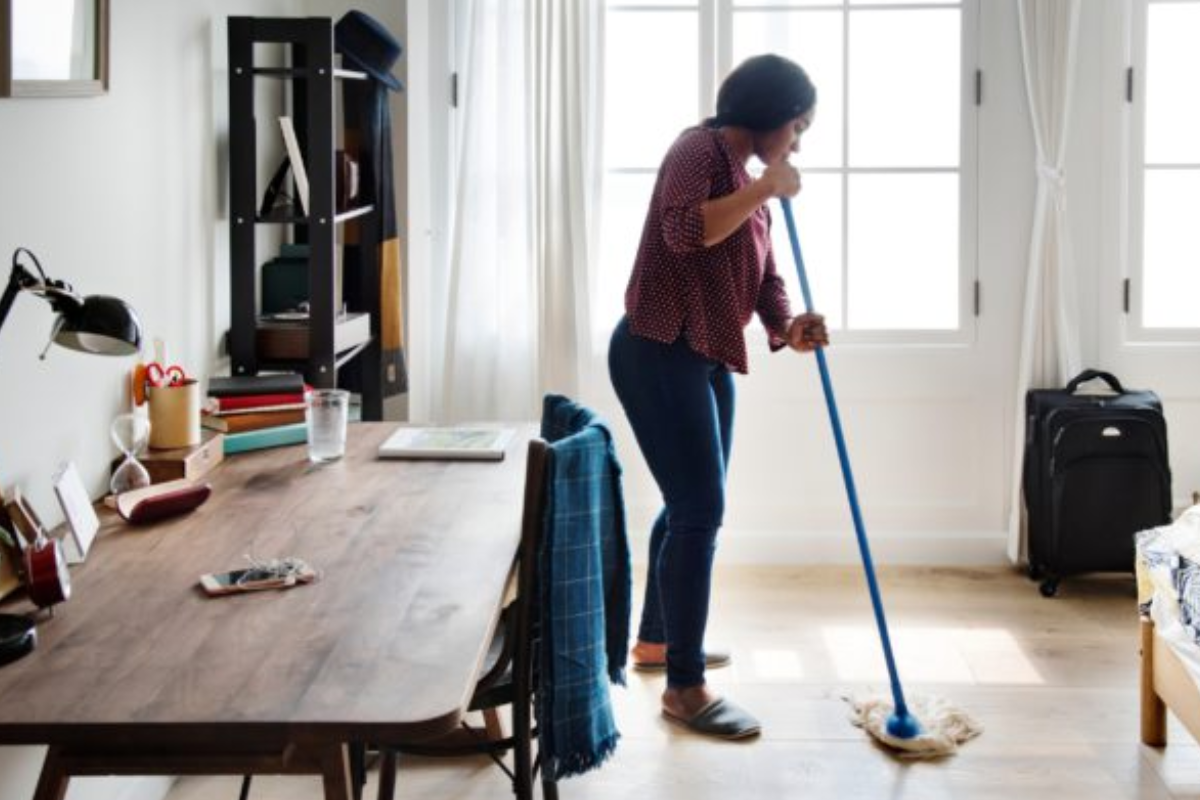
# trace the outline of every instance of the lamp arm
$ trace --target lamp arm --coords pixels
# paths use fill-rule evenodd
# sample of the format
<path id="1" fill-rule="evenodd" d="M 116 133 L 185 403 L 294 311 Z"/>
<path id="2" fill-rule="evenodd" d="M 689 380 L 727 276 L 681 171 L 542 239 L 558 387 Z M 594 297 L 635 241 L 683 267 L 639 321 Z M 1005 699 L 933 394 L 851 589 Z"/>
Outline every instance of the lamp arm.
<path id="1" fill-rule="evenodd" d="M 3 294 L 0 298 L 0 328 L 2 328 L 5 321 L 18 294 L 28 286 L 37 283 L 36 278 L 18 263 L 14 263 L 12 272 Z"/>

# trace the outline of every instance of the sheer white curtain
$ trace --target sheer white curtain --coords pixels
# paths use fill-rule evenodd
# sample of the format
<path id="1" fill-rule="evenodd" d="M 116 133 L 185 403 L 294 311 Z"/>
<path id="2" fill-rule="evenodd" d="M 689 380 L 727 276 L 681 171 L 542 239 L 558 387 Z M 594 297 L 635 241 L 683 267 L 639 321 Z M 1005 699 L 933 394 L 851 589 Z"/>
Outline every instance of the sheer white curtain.
<path id="1" fill-rule="evenodd" d="M 587 352 L 591 265 L 594 261 L 598 178 L 602 0 L 465 0 L 461 5 L 468 26 L 460 74 L 460 142 L 449 261 L 444 275 L 435 275 L 431 319 L 431 418 L 443 421 L 537 418 L 543 391 L 576 392 L 581 354 Z"/>
<path id="2" fill-rule="evenodd" d="M 551 390 L 577 397 L 591 351 L 591 312 L 595 295 L 602 168 L 601 138 L 604 0 L 529 0 L 534 16 L 534 89 L 536 208 L 534 231 L 540 290 L 539 384 L 542 391 Z"/>
<path id="3" fill-rule="evenodd" d="M 1037 190 L 1028 261 L 1015 398 L 1015 435 L 1008 550 L 1011 560 L 1022 561 L 1025 555 L 1024 519 L 1020 485 L 1024 444 L 1024 399 L 1027 389 L 1060 386 L 1081 370 L 1076 288 L 1067 223 L 1064 166 L 1070 104 L 1075 67 L 1080 0 L 1019 0 L 1018 7 L 1025 80 L 1037 153 Z"/>

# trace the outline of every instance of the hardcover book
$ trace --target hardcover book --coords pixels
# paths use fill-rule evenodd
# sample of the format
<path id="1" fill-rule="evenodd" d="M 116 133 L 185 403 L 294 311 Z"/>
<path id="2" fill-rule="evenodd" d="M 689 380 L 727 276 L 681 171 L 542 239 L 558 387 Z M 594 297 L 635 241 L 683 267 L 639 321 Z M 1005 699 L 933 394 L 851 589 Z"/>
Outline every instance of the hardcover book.
<path id="1" fill-rule="evenodd" d="M 220 398 L 275 394 L 301 395 L 301 400 L 305 388 L 302 374 L 294 373 L 279 373 L 248 376 L 216 376 L 209 379 L 207 396 Z"/>
<path id="2" fill-rule="evenodd" d="M 479 426 L 450 426 L 446 427 L 400 427 L 377 449 L 380 458 L 468 460 L 502 460 L 515 433 L 514 429 Z"/>
<path id="3" fill-rule="evenodd" d="M 281 425 L 305 422 L 305 408 L 301 405 L 292 409 L 258 411 L 252 410 L 233 412 L 221 415 L 206 414 L 201 417 L 201 425 L 205 428 L 226 433 L 236 433 L 263 429 Z"/>
<path id="4" fill-rule="evenodd" d="M 282 408 L 304 407 L 305 399 L 304 393 L 290 393 L 288 394 L 272 394 L 220 397 L 209 397 L 205 403 L 205 409 L 208 413 L 219 414 L 226 414 L 244 411 L 278 410 Z"/>
<path id="5" fill-rule="evenodd" d="M 307 441 L 307 426 L 305 421 L 293 424 L 278 426 L 258 430 L 224 434 L 224 454 L 228 456 L 232 454 L 266 448 L 303 443 Z"/>
<path id="6" fill-rule="evenodd" d="M 291 117 L 281 116 L 279 122 L 295 183 L 297 195 L 302 213 L 308 214 L 309 186 L 307 172 Z"/>

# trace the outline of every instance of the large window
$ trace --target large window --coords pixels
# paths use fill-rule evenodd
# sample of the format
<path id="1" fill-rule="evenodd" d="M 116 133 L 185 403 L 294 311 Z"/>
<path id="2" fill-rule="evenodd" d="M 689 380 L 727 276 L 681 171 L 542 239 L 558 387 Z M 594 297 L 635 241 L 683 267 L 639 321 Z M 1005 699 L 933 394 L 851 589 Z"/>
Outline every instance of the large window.
<path id="1" fill-rule="evenodd" d="M 620 314 L 621 302 L 659 162 L 676 134 L 711 113 L 719 79 L 748 56 L 773 51 L 802 64 L 818 88 L 817 116 L 793 161 L 802 171 L 803 189 L 794 204 L 815 303 L 841 335 L 880 340 L 960 340 L 966 337 L 974 272 L 974 8 L 972 2 L 898 2 L 894 0 L 684 0 L 648 2 L 609 0 L 606 36 L 605 179 L 601 290 L 605 322 Z M 776 259 L 797 304 L 801 301 L 781 213 L 772 205 Z"/>
<path id="2" fill-rule="evenodd" d="M 1200 2 L 1150 0 L 1141 6 L 1134 43 L 1135 63 L 1142 67 L 1141 93 L 1132 92 L 1138 124 L 1134 138 L 1133 221 L 1141 221 L 1131 235 L 1130 284 L 1127 301 L 1136 337 L 1155 339 L 1196 339 L 1200 334 L 1200 314 L 1196 309 L 1196 298 L 1200 296 L 1200 153 L 1200 106 L 1196 102 L 1196 79 L 1200 74 Z"/>

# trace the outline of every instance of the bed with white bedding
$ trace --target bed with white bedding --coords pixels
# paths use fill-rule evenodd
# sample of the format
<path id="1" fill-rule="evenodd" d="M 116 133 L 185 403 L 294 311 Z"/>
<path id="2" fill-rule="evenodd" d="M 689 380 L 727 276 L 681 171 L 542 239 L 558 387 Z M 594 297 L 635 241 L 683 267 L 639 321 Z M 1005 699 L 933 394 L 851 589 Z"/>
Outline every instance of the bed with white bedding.
<path id="1" fill-rule="evenodd" d="M 1141 739 L 1144 744 L 1158 746 L 1166 744 L 1166 710 L 1170 710 L 1200 742 L 1200 504 L 1184 512 L 1174 523 L 1139 533 L 1137 543 L 1137 569 L 1139 604 L 1142 614 L 1141 637 Z"/>

